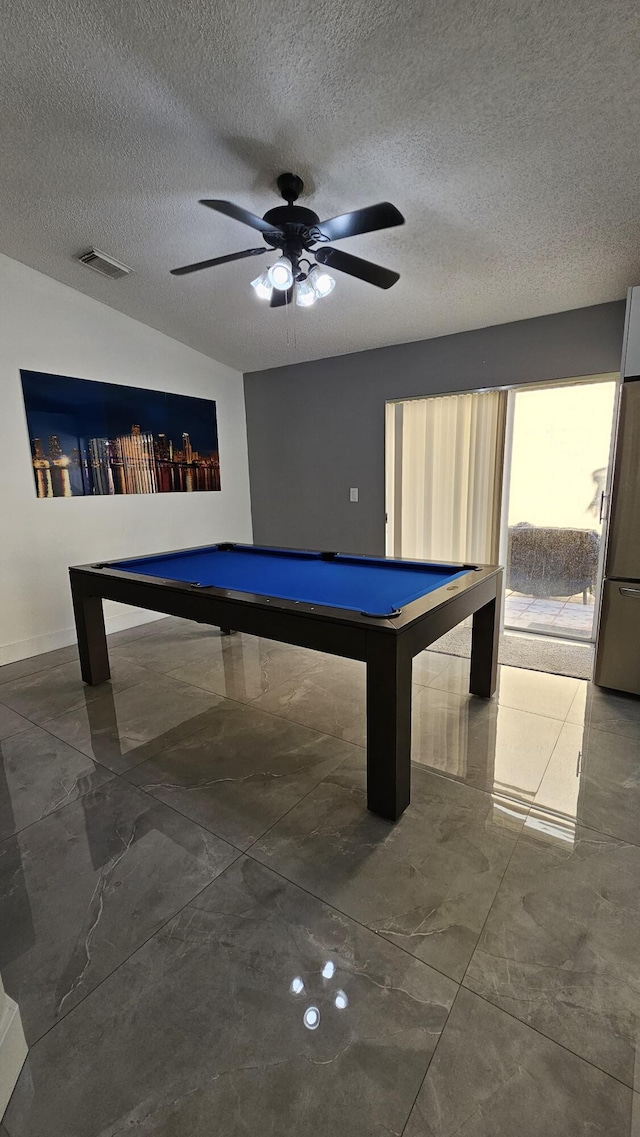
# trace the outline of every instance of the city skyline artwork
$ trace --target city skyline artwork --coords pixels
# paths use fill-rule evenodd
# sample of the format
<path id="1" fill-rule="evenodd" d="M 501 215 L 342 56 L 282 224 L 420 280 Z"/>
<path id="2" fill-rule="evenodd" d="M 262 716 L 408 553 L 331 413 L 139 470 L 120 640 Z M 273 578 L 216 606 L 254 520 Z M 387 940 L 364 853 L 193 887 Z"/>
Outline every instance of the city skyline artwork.
<path id="1" fill-rule="evenodd" d="M 99 381 L 21 370 L 21 375 L 36 492 L 39 498 L 175 492 L 219 491 L 220 487 L 216 401 Z"/>

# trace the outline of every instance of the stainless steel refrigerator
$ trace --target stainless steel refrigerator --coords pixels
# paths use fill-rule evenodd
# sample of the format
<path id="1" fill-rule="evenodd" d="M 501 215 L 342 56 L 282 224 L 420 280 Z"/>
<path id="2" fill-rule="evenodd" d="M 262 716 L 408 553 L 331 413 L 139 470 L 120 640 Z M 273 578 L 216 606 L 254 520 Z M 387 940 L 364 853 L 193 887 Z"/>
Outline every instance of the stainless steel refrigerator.
<path id="1" fill-rule="evenodd" d="M 640 695 L 640 374 L 631 376 L 623 364 L 626 374 L 622 389 L 619 421 L 611 495 L 611 506 L 602 603 L 596 651 L 595 684 Z M 626 332 L 633 331 L 628 319 Z M 627 362 L 631 365 L 627 351 Z"/>

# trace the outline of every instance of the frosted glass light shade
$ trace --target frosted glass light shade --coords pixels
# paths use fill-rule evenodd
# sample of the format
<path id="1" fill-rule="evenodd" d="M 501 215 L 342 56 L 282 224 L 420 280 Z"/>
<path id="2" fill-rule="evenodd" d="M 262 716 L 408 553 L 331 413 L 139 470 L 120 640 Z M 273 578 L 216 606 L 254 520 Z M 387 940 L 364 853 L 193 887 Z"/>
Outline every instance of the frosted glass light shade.
<path id="1" fill-rule="evenodd" d="M 296 283 L 296 303 L 298 306 L 307 307 L 315 303 L 317 298 L 315 290 L 307 279 Z"/>
<path id="2" fill-rule="evenodd" d="M 326 296 L 332 291 L 335 286 L 335 280 L 328 272 L 315 264 L 310 271 L 307 278 L 313 287 L 318 298 Z"/>
<path id="3" fill-rule="evenodd" d="M 280 291 L 285 291 L 289 289 L 293 282 L 293 273 L 291 261 L 287 257 L 283 256 L 276 261 L 268 270 L 268 276 L 270 285 Z"/>
<path id="4" fill-rule="evenodd" d="M 272 291 L 272 287 L 269 281 L 268 271 L 266 270 L 250 283 L 254 289 L 257 296 L 262 299 L 269 300 L 271 297 Z"/>

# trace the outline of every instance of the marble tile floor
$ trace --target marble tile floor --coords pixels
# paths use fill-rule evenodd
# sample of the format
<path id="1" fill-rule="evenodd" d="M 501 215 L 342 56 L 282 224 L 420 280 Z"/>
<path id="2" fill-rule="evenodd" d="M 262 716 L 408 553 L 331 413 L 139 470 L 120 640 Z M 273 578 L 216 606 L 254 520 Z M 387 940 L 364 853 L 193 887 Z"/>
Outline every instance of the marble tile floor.
<path id="1" fill-rule="evenodd" d="M 640 699 L 605 693 L 580 680 L 501 667 L 497 695 L 489 702 L 467 696 L 468 661 L 427 652 L 414 662 L 412 804 L 395 826 L 366 811 L 364 665 L 167 618 L 110 637 L 113 682 L 88 690 L 81 682 L 73 648 L 0 668 L 0 966 L 6 990 L 18 1001 L 31 1051 L 0 1127 L 0 1137 L 370 1137 L 547 1137 L 640 1137 Z"/>

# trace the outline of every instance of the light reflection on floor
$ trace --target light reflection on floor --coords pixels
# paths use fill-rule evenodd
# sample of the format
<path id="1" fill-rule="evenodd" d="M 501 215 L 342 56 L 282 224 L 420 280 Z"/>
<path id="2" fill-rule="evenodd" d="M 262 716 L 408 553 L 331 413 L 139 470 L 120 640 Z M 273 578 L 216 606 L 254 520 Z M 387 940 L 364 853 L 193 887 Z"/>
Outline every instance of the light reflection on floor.
<path id="1" fill-rule="evenodd" d="M 303 1022 L 305 1027 L 310 1030 L 315 1030 L 319 1027 L 321 1019 L 320 1009 L 312 1004 L 305 1008 L 303 1015 Z M 327 991 L 330 1000 L 335 1008 L 339 1010 L 345 1010 L 349 1004 L 349 1000 L 345 991 L 340 988 L 334 991 Z M 321 969 L 321 978 L 325 981 L 323 985 L 326 989 L 327 981 L 334 977 L 336 970 L 336 965 L 332 960 L 328 960 Z M 289 989 L 294 996 L 302 995 L 306 989 L 305 982 L 301 976 L 296 976 L 291 982 Z"/>

